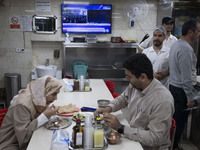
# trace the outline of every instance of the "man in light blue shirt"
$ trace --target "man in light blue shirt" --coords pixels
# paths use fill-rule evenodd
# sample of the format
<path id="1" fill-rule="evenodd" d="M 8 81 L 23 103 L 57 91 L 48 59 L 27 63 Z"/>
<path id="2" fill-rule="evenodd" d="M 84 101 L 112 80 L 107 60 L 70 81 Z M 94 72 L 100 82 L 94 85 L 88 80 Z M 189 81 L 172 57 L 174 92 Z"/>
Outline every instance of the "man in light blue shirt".
<path id="1" fill-rule="evenodd" d="M 172 94 L 174 98 L 175 110 L 174 117 L 177 126 L 176 131 L 174 143 L 174 148 L 180 147 L 178 145 L 179 141 L 183 132 L 189 113 L 189 111 L 182 111 L 188 107 L 194 107 L 194 97 L 196 96 L 194 92 L 194 86 L 196 83 L 196 66 L 197 60 L 193 49 L 194 45 L 194 43 L 200 36 L 200 23 L 199 21 L 194 19 L 190 19 L 183 24 L 182 29 L 182 38 L 180 39 L 171 47 L 169 55 L 169 66 L 170 70 L 169 85 L 169 89 Z"/>

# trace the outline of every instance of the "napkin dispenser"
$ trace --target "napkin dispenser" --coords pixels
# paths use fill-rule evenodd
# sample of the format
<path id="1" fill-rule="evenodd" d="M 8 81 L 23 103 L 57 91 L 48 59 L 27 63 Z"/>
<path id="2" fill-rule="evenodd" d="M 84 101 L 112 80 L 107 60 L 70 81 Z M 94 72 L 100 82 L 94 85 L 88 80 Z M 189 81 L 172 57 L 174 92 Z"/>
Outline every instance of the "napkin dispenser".
<path id="1" fill-rule="evenodd" d="M 95 35 L 87 35 L 87 43 L 97 43 L 97 36 Z"/>
<path id="2" fill-rule="evenodd" d="M 85 37 L 79 36 L 81 37 L 73 37 L 74 42 L 85 42 Z"/>

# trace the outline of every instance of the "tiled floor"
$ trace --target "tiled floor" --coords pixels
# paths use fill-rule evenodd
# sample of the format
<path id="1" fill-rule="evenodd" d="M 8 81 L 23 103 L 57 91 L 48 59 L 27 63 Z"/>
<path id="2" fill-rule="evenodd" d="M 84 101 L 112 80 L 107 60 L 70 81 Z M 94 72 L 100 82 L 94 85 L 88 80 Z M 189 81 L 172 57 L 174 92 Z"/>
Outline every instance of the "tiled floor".
<path id="1" fill-rule="evenodd" d="M 192 142 L 188 140 L 181 140 L 180 146 L 185 150 L 200 150 L 193 144 L 192 143 Z"/>
<path id="2" fill-rule="evenodd" d="M 200 150 L 200 149 L 197 148 L 189 139 L 190 135 L 190 131 L 191 125 L 192 114 L 190 113 L 188 117 L 187 127 L 186 128 L 183 134 L 182 141 L 181 139 L 180 146 L 185 150 Z"/>

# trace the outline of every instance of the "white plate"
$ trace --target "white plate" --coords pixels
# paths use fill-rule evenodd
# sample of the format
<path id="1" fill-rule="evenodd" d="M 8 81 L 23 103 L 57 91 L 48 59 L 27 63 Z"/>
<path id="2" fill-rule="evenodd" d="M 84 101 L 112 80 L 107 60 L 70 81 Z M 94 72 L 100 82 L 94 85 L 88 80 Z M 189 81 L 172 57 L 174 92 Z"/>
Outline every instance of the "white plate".
<path id="1" fill-rule="evenodd" d="M 62 129 L 67 127 L 71 125 L 72 124 L 72 120 L 69 118 L 59 117 L 55 117 L 49 120 L 49 121 L 45 126 L 47 129 L 54 130 Z M 67 122 L 63 125 L 59 127 L 53 126 L 50 125 L 56 121 L 56 118 L 60 118 L 59 119 Z"/>

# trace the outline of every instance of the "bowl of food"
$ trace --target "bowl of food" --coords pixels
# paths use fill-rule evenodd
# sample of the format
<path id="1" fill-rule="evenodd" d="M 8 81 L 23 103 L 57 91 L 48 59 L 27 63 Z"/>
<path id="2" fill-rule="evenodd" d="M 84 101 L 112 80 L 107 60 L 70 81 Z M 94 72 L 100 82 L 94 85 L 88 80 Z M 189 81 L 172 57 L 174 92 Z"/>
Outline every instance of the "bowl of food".
<path id="1" fill-rule="evenodd" d="M 110 133 L 106 135 L 107 140 L 109 144 L 117 144 L 120 140 L 120 136 L 121 136 L 118 132 L 114 131 L 110 132 Z"/>
<path id="2" fill-rule="evenodd" d="M 99 107 L 105 108 L 109 103 L 110 105 L 110 100 L 101 99 L 97 101 L 98 104 L 98 108 Z"/>

